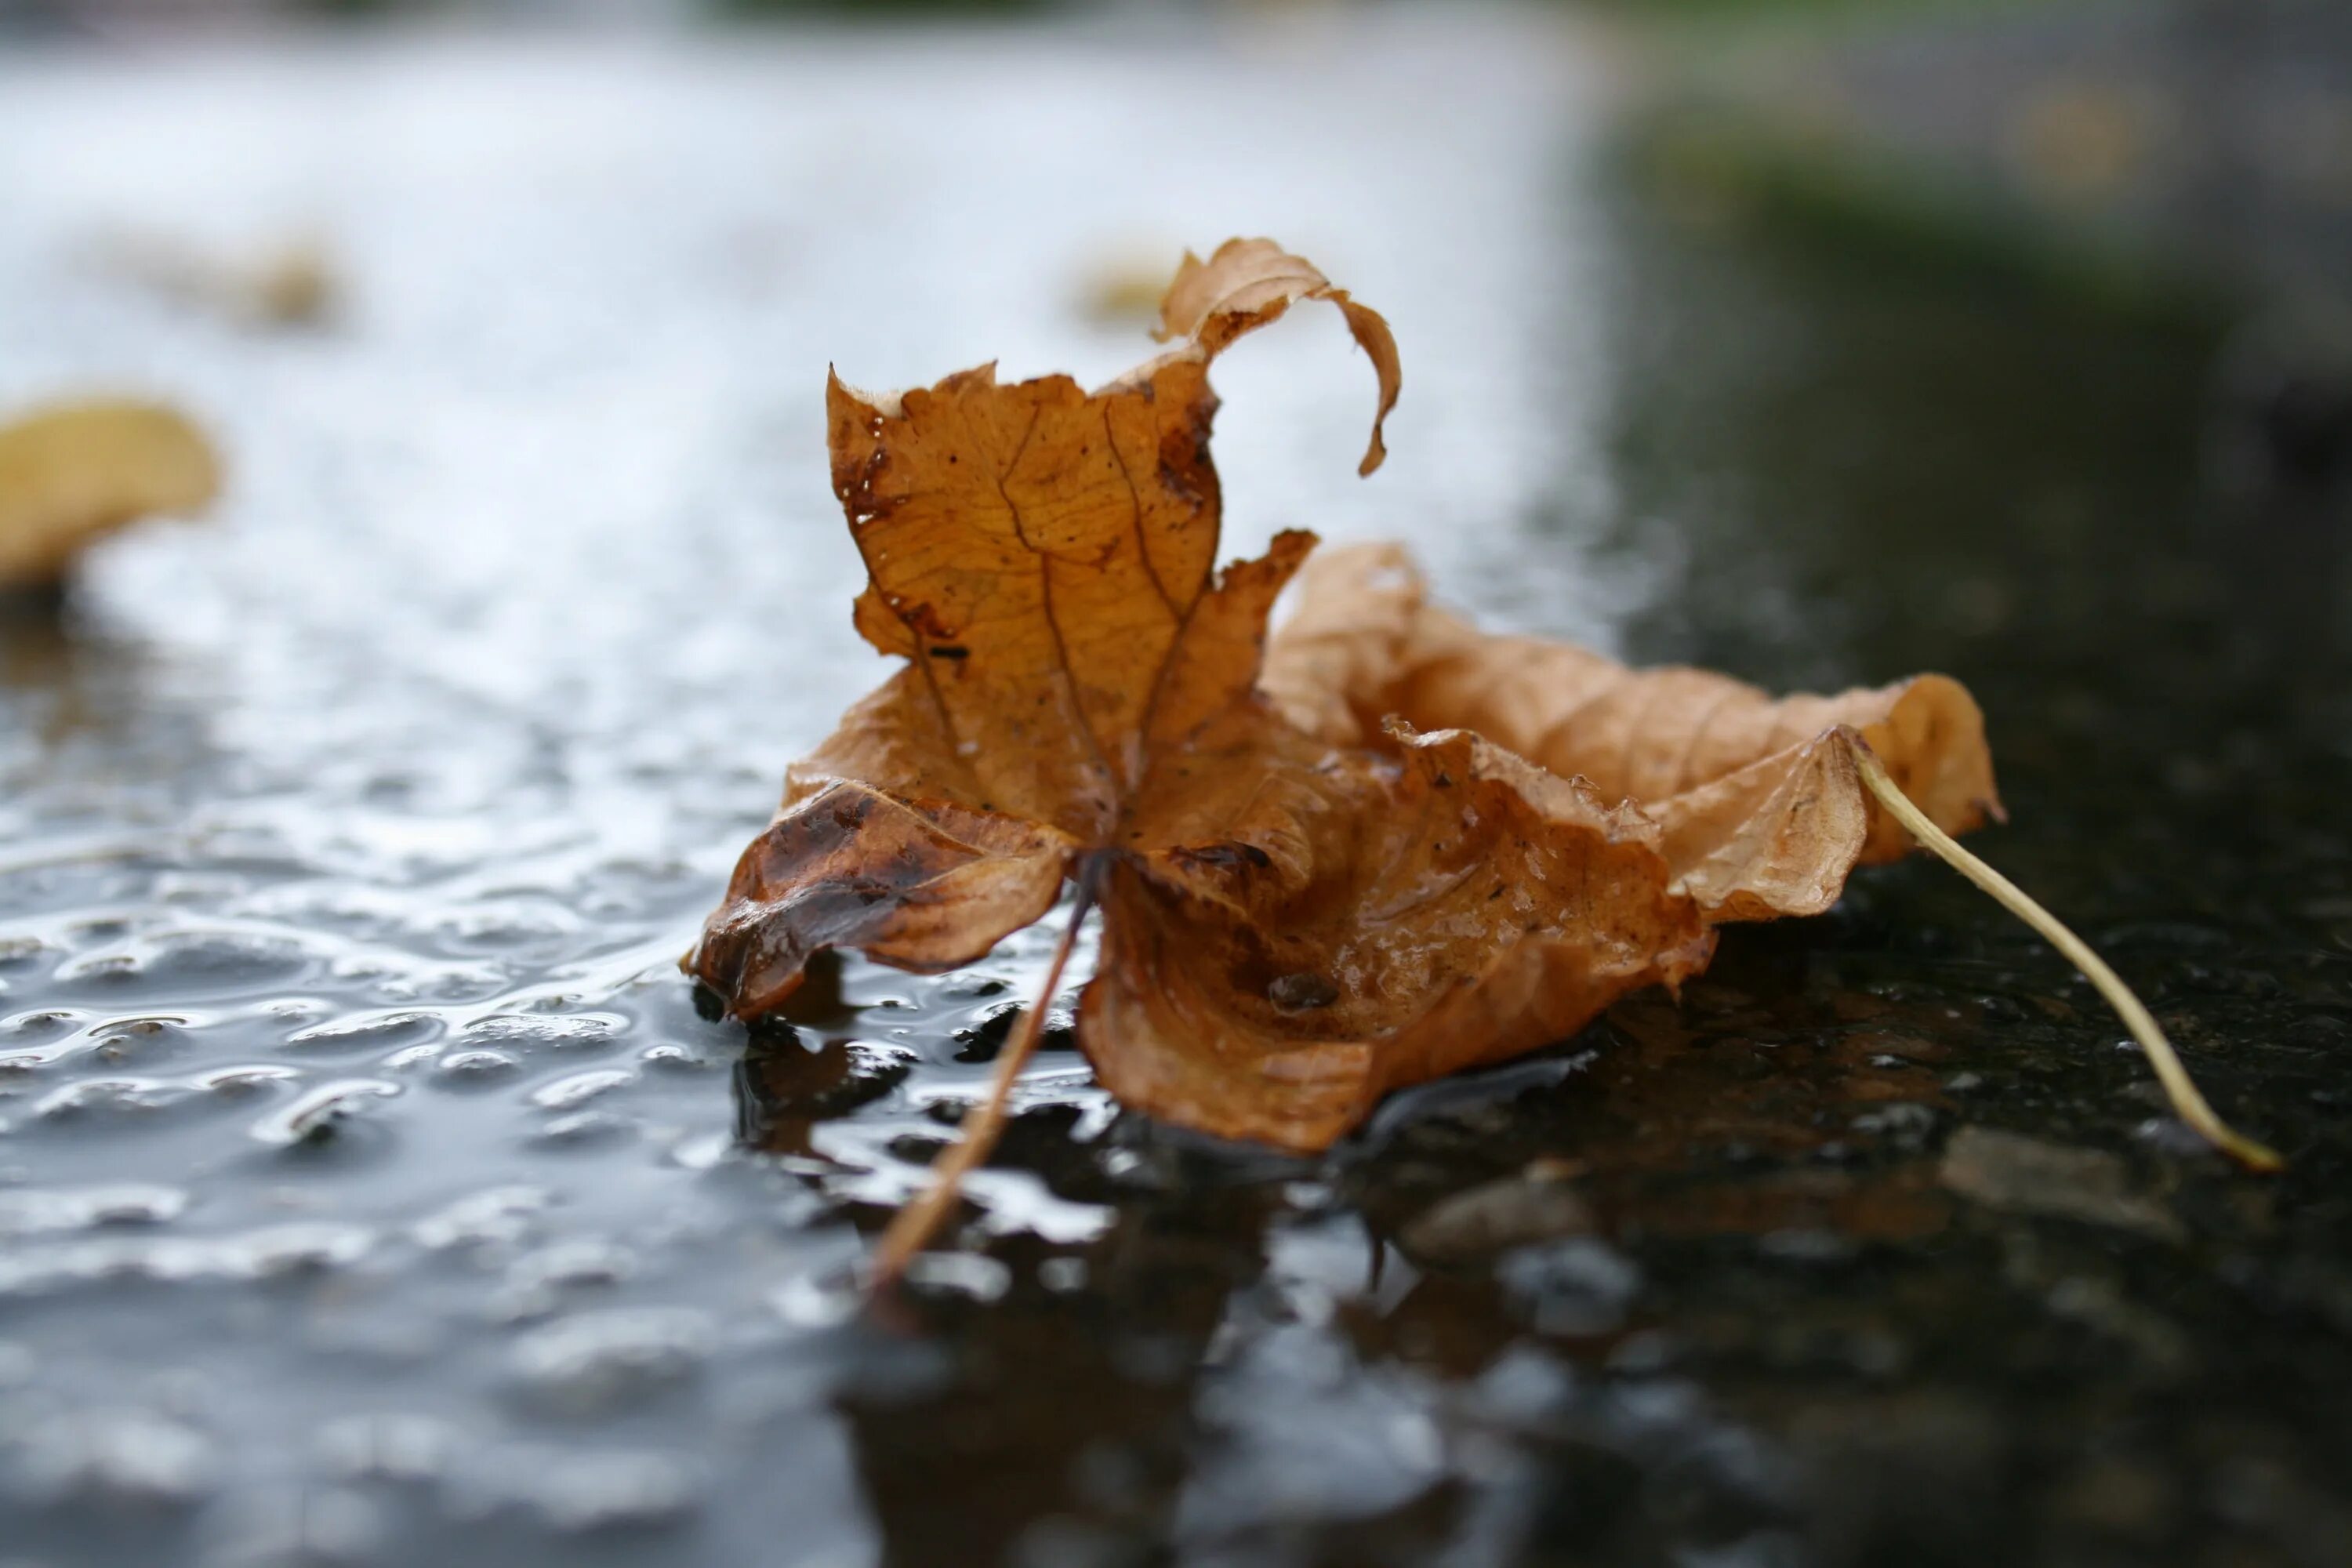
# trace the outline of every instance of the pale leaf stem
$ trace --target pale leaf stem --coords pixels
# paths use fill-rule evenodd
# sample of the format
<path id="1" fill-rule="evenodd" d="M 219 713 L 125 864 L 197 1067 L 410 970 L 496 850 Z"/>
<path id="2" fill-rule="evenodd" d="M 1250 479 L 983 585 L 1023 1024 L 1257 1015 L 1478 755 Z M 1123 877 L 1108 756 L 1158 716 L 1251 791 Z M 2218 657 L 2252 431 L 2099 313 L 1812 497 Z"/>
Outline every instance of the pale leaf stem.
<path id="1" fill-rule="evenodd" d="M 871 1260 L 871 1289 L 877 1295 L 889 1289 L 914 1256 L 922 1250 L 955 1205 L 966 1173 L 985 1163 L 1007 1121 L 1013 1088 L 1041 1039 L 1047 1007 L 1061 987 L 1063 975 L 1093 900 L 1093 877 L 1082 872 L 1075 903 L 1037 995 L 996 1058 L 988 1094 L 961 1121 L 958 1140 L 936 1159 L 928 1189 L 899 1210 L 881 1237 Z"/>
<path id="2" fill-rule="evenodd" d="M 1861 735 L 1850 731 L 1844 732 L 1864 784 L 1916 839 L 2043 937 L 2082 972 L 2121 1018 L 2142 1048 L 2179 1118 L 2219 1149 L 2252 1170 L 2273 1173 L 2284 1163 L 2275 1152 L 2234 1131 L 2221 1121 L 2200 1094 L 2154 1016 L 2097 953 L 2041 905 L 1943 831 L 1902 792 Z"/>

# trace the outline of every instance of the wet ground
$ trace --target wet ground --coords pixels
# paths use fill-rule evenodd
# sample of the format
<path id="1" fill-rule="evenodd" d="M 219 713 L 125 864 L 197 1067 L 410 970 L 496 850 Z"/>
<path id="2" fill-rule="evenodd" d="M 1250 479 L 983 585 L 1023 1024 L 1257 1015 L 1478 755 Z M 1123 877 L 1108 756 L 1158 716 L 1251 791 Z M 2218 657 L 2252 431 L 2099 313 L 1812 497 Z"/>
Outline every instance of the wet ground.
<path id="1" fill-rule="evenodd" d="M 292 1562 L 898 1564 L 2337 1563 L 2352 1558 L 2352 1266 L 2342 1051 L 2352 999 L 2343 501 L 2263 460 L 2200 334 L 2083 320 L 1946 272 L 1894 269 L 1770 234 L 1612 171 L 1580 57 L 1521 26 L 1399 24 L 1359 38 L 1302 31 L 1117 45 L 997 34 L 929 45 L 845 36 L 706 48 L 449 41 L 163 58 L 0 59 L 0 404 L 91 384 L 165 390 L 210 420 L 235 463 L 219 514 L 110 545 L 61 610 L 13 607 L 0 650 L 0 1559 L 17 1564 Z M 1393 316 L 1408 375 L 1381 476 L 1350 477 L 1370 387 L 1335 324 L 1301 321 L 1219 366 L 1233 552 L 1286 524 L 1414 540 L 1452 596 L 1495 620 L 1795 685 L 1949 669 L 1985 700 L 2014 822 L 1979 847 L 2098 942 L 2155 1006 L 2221 1110 L 2290 1154 L 2281 1178 L 2238 1176 L 2180 1134 L 2112 1018 L 2055 956 L 1933 864 L 1868 873 L 1831 918 L 1736 934 L 1681 1005 L 1646 996 L 1523 1064 L 1407 1094 L 1324 1162 L 1223 1148 L 1118 1116 L 1062 1037 L 1042 1055 L 968 1226 L 887 1321 L 856 1316 L 847 1271 L 979 1088 L 1046 939 L 936 981 L 846 962 L 772 1035 L 709 1022 L 670 967 L 794 755 L 883 670 L 848 629 L 856 563 L 822 473 L 822 371 L 888 386 L 987 358 L 1103 377 L 1137 357 L 1139 325 L 1088 315 L 1102 274 L 1234 231 L 1277 233 Z M 126 227 L 225 247 L 309 225 L 342 255 L 350 303 L 328 331 L 261 334 L 122 281 L 89 258 Z"/>
<path id="2" fill-rule="evenodd" d="M 1684 104 L 1686 132 L 1745 177 L 1864 226 L 1925 229 L 1942 246 L 1972 246 L 2094 294 L 2151 296 L 2217 287 L 2259 289 L 2278 308 L 2341 333 L 2352 297 L 2352 13 L 2328 0 L 2074 0 L 2021 6 L 1868 8 L 1756 29 L 1731 47 L 1705 27 L 1692 32 L 1705 85 Z"/>

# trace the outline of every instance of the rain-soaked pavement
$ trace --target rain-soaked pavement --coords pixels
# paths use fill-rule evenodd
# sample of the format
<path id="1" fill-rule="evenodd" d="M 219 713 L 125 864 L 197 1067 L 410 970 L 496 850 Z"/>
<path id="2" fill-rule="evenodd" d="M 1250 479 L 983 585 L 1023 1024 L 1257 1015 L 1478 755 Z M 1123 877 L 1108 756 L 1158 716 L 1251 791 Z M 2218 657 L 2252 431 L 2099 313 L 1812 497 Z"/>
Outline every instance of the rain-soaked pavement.
<path id="1" fill-rule="evenodd" d="M 1609 171 L 1589 68 L 1536 24 L 1436 19 L 1341 37 L 1313 17 L 1266 32 L 1112 44 L 1019 33 L 620 46 L 462 39 L 0 58 L 0 407 L 76 386 L 157 389 L 205 416 L 235 465 L 218 515 L 108 546 L 60 613 L 13 606 L 0 642 L 0 1559 L 19 1565 L 279 1563 L 928 1564 L 2339 1563 L 2352 1560 L 2352 1269 L 2342 1052 L 2352 1000 L 2351 759 L 2341 505 L 2238 459 L 2202 337 L 2070 318 L 1970 283 L 1792 247 Z M 899 385 L 987 358 L 1101 379 L 1140 355 L 1140 327 L 1085 310 L 1102 273 L 1239 231 L 1287 239 L 1395 320 L 1408 375 L 1385 471 L 1352 479 L 1370 386 L 1335 323 L 1304 317 L 1219 366 L 1231 553 L 1288 524 L 1413 540 L 1449 595 L 1491 619 L 1790 685 L 1949 669 L 1985 700 L 2015 823 L 1981 847 L 2102 944 L 2160 1014 L 2221 1110 L 2293 1158 L 2277 1180 L 2236 1175 L 2180 1135 L 2110 1016 L 2055 956 L 1932 863 L 1869 873 L 1831 918 L 1735 934 L 1680 1005 L 1648 995 L 1520 1065 L 1402 1096 L 1326 1161 L 1279 1160 L 1123 1120 L 1051 1037 L 958 1251 L 930 1261 L 894 1321 L 856 1315 L 847 1269 L 979 1088 L 1045 937 L 936 981 L 849 962 L 772 1036 L 708 1022 L 671 967 L 794 755 L 883 670 L 848 628 L 856 567 L 822 469 L 822 375 Z M 140 289 L 89 259 L 125 229 L 226 247 L 308 226 L 332 240 L 351 300 L 327 331 L 266 334 Z"/>

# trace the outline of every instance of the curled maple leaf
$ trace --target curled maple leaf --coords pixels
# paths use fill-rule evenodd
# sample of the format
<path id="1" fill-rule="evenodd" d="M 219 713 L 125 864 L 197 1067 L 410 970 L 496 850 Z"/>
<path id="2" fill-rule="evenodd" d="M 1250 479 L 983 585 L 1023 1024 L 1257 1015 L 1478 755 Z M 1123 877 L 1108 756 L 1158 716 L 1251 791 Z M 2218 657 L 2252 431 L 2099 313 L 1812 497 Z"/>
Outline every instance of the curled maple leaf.
<path id="1" fill-rule="evenodd" d="M 1091 395 L 1061 375 L 1002 385 L 987 365 L 893 396 L 828 384 L 833 479 L 871 577 L 854 620 L 875 647 L 908 662 L 790 773 L 778 816 L 745 851 L 687 967 L 743 1019 L 782 1005 L 818 951 L 845 946 L 911 971 L 955 968 L 1044 915 L 1074 879 L 1078 900 L 1045 984 L 1052 995 L 1089 907 L 1103 911 L 1101 962 L 1080 1003 L 1076 1037 L 1103 1083 L 1128 1106 L 1211 1132 L 1311 1152 L 1359 1125 L 1389 1090 L 1565 1037 L 1622 994 L 1702 969 L 1719 921 L 1825 909 L 1856 861 L 1900 852 L 1896 802 L 1931 829 L 1964 829 L 1997 809 L 1980 714 L 1963 689 L 1942 677 L 1836 698 L 1779 700 L 1703 671 L 1632 672 L 1574 648 L 1482 636 L 1428 605 L 1402 552 L 1343 552 L 1308 574 L 1304 606 L 1266 657 L 1268 614 L 1314 545 L 1311 534 L 1282 533 L 1264 557 L 1214 571 L 1221 496 L 1208 450 L 1213 357 L 1301 300 L 1334 303 L 1376 368 L 1380 397 L 1362 472 L 1376 468 L 1402 374 L 1386 321 L 1268 240 L 1236 240 L 1181 267 L 1162 308 L 1161 336 L 1179 346 Z M 876 1258 L 885 1279 L 921 1244 L 1003 1123 L 1011 1086 L 1039 1037 L 1044 997 L 999 1055 L 993 1086 L 928 1194 L 900 1215 Z"/>
<path id="2" fill-rule="evenodd" d="M 1319 1149 L 1358 1123 L 1389 1089 L 1559 1038 L 1624 991 L 1694 973 L 1711 949 L 1697 907 L 1670 889 L 1656 825 L 1467 734 L 1402 735 L 1393 752 L 1329 744 L 1287 723 L 1255 687 L 1269 609 L 1313 540 L 1286 532 L 1263 558 L 1213 574 L 1221 500 L 1206 440 L 1215 404 L 1206 373 L 1216 353 L 1303 300 L 1334 302 L 1372 359 L 1381 385 L 1369 470 L 1401 375 L 1386 322 L 1269 241 L 1238 241 L 1180 272 L 1162 321 L 1181 344 L 1095 394 L 1059 375 L 1005 386 L 985 366 L 891 398 L 828 388 L 835 483 L 872 577 L 855 620 L 874 646 L 908 662 L 791 773 L 779 817 L 747 850 L 688 966 L 743 1018 L 782 1004 L 817 950 L 845 945 L 910 970 L 953 968 L 1045 913 L 1073 875 L 1102 900 L 1105 959 L 1082 1006 L 1078 1037 L 1107 1084 L 1130 1104 L 1172 1121 L 1302 1150 Z"/>

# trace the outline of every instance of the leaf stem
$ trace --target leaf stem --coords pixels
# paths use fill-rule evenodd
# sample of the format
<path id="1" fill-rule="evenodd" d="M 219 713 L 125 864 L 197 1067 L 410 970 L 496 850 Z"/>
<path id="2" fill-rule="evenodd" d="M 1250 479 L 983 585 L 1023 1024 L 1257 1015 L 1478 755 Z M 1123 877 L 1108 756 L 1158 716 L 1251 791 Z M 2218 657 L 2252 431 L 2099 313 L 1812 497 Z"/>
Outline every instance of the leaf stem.
<path id="1" fill-rule="evenodd" d="M 1078 933 L 1095 900 L 1095 870 L 1087 862 L 1077 878 L 1076 900 L 1037 995 L 998 1055 L 987 1098 L 961 1122 L 959 1139 L 934 1161 L 929 1187 L 899 1210 L 879 1240 L 872 1259 L 871 1293 L 878 1295 L 889 1289 L 916 1254 L 923 1249 L 956 1203 L 965 1174 L 985 1163 L 1007 1122 L 1012 1089 L 1041 1039 L 1046 1009 L 1058 992 Z"/>
<path id="2" fill-rule="evenodd" d="M 1859 732 L 1843 731 L 1862 780 L 1874 795 L 1916 839 L 2034 930 L 2079 969 L 2116 1011 L 2142 1048 L 2179 1118 L 2216 1147 L 2251 1170 L 2266 1173 L 2278 1171 L 2284 1163 L 2277 1152 L 2232 1131 L 2214 1111 L 2198 1090 L 2156 1019 L 2111 968 L 2088 945 L 2032 899 L 1943 831 L 1903 793 Z"/>

